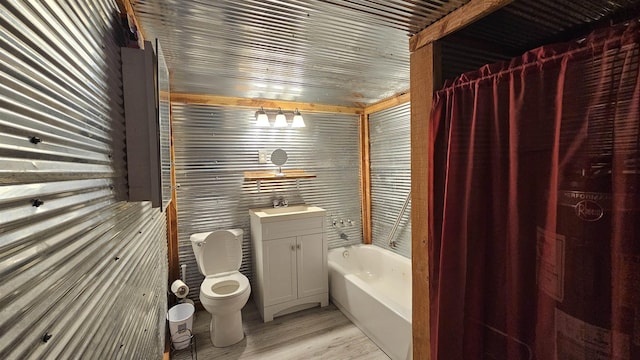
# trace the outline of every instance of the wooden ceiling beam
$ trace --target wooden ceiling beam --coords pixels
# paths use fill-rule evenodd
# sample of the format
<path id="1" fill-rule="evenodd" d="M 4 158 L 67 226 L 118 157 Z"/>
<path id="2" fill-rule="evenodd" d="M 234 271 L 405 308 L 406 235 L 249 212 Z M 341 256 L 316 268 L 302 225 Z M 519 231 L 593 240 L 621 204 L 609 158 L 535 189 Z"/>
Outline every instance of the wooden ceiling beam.
<path id="1" fill-rule="evenodd" d="M 513 2 L 513 0 L 472 0 L 429 26 L 409 39 L 410 51 L 414 52 L 424 46 L 432 42 L 440 39 L 456 31 L 461 29 L 478 20 L 488 15 Z"/>
<path id="2" fill-rule="evenodd" d="M 147 37 L 140 23 L 137 18 L 132 4 L 131 5 L 131 0 L 116 0 L 116 3 L 121 12 L 127 14 L 128 19 L 130 23 L 133 22 L 133 24 L 137 30 L 138 36 L 138 44 L 141 49 L 145 48 L 144 47 L 144 42 Z"/>
<path id="3" fill-rule="evenodd" d="M 263 106 L 266 109 L 274 109 L 281 108 L 289 110 L 297 109 L 302 112 L 316 112 L 333 113 L 356 114 L 362 114 L 365 108 L 312 103 L 277 100 L 244 98 L 203 94 L 178 93 L 171 92 L 171 101 L 180 103 L 224 106 L 247 107 L 258 109 Z"/>
<path id="4" fill-rule="evenodd" d="M 375 103 L 368 105 L 364 108 L 364 113 L 368 115 L 369 114 L 381 111 L 406 103 L 410 101 L 410 92 L 406 92 L 402 93 Z"/>

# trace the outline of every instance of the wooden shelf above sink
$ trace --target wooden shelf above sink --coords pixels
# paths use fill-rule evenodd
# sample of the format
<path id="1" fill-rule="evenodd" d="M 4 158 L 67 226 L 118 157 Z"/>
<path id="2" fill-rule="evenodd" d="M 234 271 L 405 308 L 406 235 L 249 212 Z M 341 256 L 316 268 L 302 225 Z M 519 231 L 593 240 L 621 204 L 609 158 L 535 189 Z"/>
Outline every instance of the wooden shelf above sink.
<path id="1" fill-rule="evenodd" d="M 250 171 L 244 172 L 244 181 L 273 181 L 295 179 L 305 179 L 316 178 L 316 175 L 307 173 L 303 170 L 283 170 L 283 175 L 277 175 L 277 171 L 273 170 L 269 170 L 265 171 Z"/>

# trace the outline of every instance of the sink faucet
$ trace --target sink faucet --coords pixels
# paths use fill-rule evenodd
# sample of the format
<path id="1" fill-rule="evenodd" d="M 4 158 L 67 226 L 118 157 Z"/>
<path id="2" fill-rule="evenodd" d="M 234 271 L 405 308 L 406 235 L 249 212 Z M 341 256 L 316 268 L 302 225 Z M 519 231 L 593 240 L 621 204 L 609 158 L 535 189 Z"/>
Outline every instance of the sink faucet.
<path id="1" fill-rule="evenodd" d="M 288 201 L 284 198 L 280 198 L 278 199 L 274 199 L 272 203 L 274 208 L 287 207 L 288 205 Z"/>

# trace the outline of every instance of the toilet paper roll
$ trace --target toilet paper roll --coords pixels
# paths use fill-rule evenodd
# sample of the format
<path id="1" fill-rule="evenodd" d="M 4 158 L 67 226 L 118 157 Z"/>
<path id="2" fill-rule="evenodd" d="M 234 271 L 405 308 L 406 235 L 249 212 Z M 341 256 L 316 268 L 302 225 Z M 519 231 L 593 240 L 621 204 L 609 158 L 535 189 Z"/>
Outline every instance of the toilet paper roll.
<path id="1" fill-rule="evenodd" d="M 180 280 L 177 280 L 172 283 L 171 288 L 172 293 L 176 295 L 176 297 L 180 298 L 184 298 L 188 295 L 189 291 L 188 287 L 184 282 Z"/>

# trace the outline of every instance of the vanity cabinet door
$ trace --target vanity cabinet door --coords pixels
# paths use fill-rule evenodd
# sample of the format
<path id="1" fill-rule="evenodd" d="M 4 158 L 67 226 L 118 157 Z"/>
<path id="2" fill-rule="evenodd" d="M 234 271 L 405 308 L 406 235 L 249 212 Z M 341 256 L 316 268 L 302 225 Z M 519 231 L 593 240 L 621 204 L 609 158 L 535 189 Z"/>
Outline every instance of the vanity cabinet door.
<path id="1" fill-rule="evenodd" d="M 298 298 L 301 298 L 318 294 L 326 293 L 328 289 L 327 281 L 328 277 L 327 270 L 326 245 L 326 241 L 322 233 L 317 234 L 303 235 L 297 237 L 297 274 Z"/>
<path id="2" fill-rule="evenodd" d="M 264 280 L 264 306 L 268 306 L 285 302 L 297 299 L 296 259 L 296 237 L 286 237 L 288 238 L 274 239 L 263 242 Z"/>

